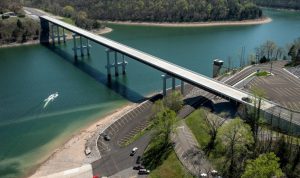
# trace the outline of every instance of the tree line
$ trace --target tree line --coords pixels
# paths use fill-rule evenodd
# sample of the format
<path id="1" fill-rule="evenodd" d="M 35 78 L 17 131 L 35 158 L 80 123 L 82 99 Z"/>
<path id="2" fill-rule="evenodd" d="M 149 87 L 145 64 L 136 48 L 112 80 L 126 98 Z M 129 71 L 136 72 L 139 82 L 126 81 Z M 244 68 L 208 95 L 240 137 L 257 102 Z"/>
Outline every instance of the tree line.
<path id="1" fill-rule="evenodd" d="M 188 22 L 211 21 L 236 20 L 254 19 L 262 17 L 262 10 L 249 0 L 170 0 L 138 0 L 134 1 L 124 0 L 88 0 L 90 1 L 82 0 L 54 0 L 50 1 L 46 0 L 28 0 L 24 2 L 29 5 L 43 9 L 57 14 L 64 15 L 64 7 L 69 6 L 75 9 L 75 13 L 83 12 L 87 14 L 88 19 L 114 20 L 129 21 L 138 21 L 161 22 Z"/>
<path id="2" fill-rule="evenodd" d="M 37 40 L 39 37 L 39 28 L 40 30 L 39 24 L 35 21 L 31 19 L 27 18 L 22 18 L 12 17 L 4 20 L 0 20 L 0 45 L 5 44 L 17 42 L 18 43 L 22 43 L 26 42 L 30 40 Z"/>
<path id="3" fill-rule="evenodd" d="M 5 1 L 0 1 L 0 14 L 2 14 L 8 12 L 13 12 L 17 15 L 13 17 L 5 16 L 1 16 L 0 21 L 0 45 L 3 44 L 13 43 L 16 42 L 21 43 L 25 42 L 29 40 L 37 40 L 39 37 L 39 24 L 35 21 L 29 18 L 25 18 L 25 14 L 23 10 L 22 11 L 22 6 L 19 0 L 3 0 Z"/>
<path id="4" fill-rule="evenodd" d="M 300 9 L 300 0 L 255 0 L 255 2 L 257 5 L 269 7 L 282 8 L 296 9 Z"/>

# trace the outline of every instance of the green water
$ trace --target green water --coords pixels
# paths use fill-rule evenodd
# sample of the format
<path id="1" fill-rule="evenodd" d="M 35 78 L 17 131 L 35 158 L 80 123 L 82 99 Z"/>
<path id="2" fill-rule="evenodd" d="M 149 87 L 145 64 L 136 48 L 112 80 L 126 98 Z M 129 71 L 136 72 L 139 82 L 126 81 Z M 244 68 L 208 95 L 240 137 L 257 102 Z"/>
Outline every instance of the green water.
<path id="1" fill-rule="evenodd" d="M 102 116 L 129 102 L 136 102 L 151 93 L 161 90 L 162 84 L 160 76 L 162 73 L 128 58 L 127 75 L 113 80 L 111 85 L 107 85 L 105 65 L 106 59 L 103 47 L 93 44 L 90 57 L 79 58 L 79 64 L 73 64 L 72 49 L 72 41 L 55 48 L 36 45 L 13 48 L 0 49 L 0 141 L 0 177 L 22 177 L 30 172 L 34 167 L 48 156 L 50 152 L 81 128 L 86 126 Z M 247 26 L 173 28 L 124 26 L 120 25 L 110 25 L 115 31 L 104 36 L 144 51 L 205 75 L 211 76 L 212 70 L 212 59 L 217 58 L 225 59 L 230 55 L 237 66 L 242 46 L 246 46 L 246 54 L 252 53 L 255 47 L 268 40 L 272 40 L 281 46 L 300 36 L 300 12 L 265 10 L 265 13 L 274 20 L 270 24 Z M 58 92 L 60 96 L 43 110 L 43 100 L 54 92 Z"/>

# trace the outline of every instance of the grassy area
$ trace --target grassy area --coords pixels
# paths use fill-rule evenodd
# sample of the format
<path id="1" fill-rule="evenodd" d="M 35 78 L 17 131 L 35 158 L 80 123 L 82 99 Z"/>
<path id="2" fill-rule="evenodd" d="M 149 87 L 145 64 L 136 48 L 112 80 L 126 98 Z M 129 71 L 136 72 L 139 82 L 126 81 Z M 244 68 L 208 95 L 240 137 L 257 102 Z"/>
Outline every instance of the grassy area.
<path id="1" fill-rule="evenodd" d="M 140 138 L 148 131 L 149 131 L 149 127 L 146 127 L 146 128 L 140 131 L 135 135 L 125 142 L 122 146 L 124 146 L 125 147 L 134 142 Z"/>
<path id="2" fill-rule="evenodd" d="M 186 119 L 186 123 L 193 133 L 197 140 L 201 148 L 203 148 L 208 144 L 210 140 L 209 127 L 206 122 L 204 118 L 205 117 L 204 112 L 205 111 L 201 109 L 195 111 L 189 116 Z"/>
<path id="3" fill-rule="evenodd" d="M 75 25 L 75 21 L 73 19 L 65 17 L 63 17 L 62 21 L 72 25 Z"/>
<path id="4" fill-rule="evenodd" d="M 259 77 L 263 76 L 267 76 L 271 75 L 270 72 L 264 71 L 260 71 L 262 72 L 258 72 L 254 75 Z"/>
<path id="5" fill-rule="evenodd" d="M 189 174 L 181 164 L 176 155 L 174 151 L 172 151 L 167 158 L 163 163 L 163 164 L 158 167 L 150 173 L 149 177 L 154 178 L 192 178 L 193 176 Z"/>

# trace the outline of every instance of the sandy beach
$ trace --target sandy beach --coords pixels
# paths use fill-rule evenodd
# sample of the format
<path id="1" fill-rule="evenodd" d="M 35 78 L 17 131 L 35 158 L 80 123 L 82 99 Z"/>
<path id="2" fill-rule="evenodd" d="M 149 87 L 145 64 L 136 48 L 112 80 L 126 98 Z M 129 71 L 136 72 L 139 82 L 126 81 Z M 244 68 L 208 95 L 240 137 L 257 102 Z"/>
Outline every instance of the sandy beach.
<path id="1" fill-rule="evenodd" d="M 116 110 L 112 113 L 103 118 L 99 118 L 97 121 L 86 128 L 81 130 L 80 132 L 72 137 L 60 147 L 58 149 L 54 150 L 50 157 L 42 163 L 39 167 L 34 173 L 34 174 L 28 177 L 35 178 L 40 177 L 59 172 L 79 167 L 89 162 L 88 158 L 84 153 L 87 140 L 88 140 L 93 136 L 100 133 L 104 130 L 123 115 L 137 106 L 138 104 L 133 103 L 125 106 Z"/>
<path id="2" fill-rule="evenodd" d="M 144 26 L 151 26 L 170 27 L 201 27 L 220 26 L 231 26 L 250 25 L 256 25 L 269 23 L 273 20 L 271 18 L 267 17 L 263 18 L 251 20 L 235 21 L 228 21 L 208 22 L 191 22 L 185 23 L 187 22 L 179 23 L 174 23 L 164 22 L 160 23 L 152 22 L 142 22 L 122 21 L 109 21 L 106 23 L 111 24 L 120 24 L 125 25 Z"/>

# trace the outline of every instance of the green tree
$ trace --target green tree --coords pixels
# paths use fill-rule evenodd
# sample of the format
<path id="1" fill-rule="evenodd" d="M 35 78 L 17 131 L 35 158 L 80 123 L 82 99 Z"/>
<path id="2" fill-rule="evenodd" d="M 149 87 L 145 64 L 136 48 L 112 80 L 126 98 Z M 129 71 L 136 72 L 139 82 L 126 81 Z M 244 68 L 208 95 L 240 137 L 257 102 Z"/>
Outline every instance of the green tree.
<path id="1" fill-rule="evenodd" d="M 253 137 L 256 145 L 258 138 L 258 130 L 261 120 L 260 121 L 261 113 L 261 106 L 262 100 L 266 95 L 264 90 L 260 88 L 256 87 L 255 87 L 251 89 L 251 93 L 253 94 L 253 102 L 254 108 L 253 106 L 252 112 L 251 110 L 249 114 L 248 112 L 248 118 L 247 118 L 250 123 L 251 128 L 253 135 Z"/>
<path id="2" fill-rule="evenodd" d="M 68 17 L 72 17 L 73 16 L 75 11 L 73 7 L 69 5 L 67 6 L 66 6 L 63 8 L 63 12 L 64 16 Z"/>
<path id="3" fill-rule="evenodd" d="M 152 127 L 153 131 L 152 134 L 153 134 L 151 142 L 143 156 L 143 163 L 147 168 L 152 170 L 156 168 L 157 166 L 161 165 L 163 161 L 167 158 L 173 147 L 173 145 L 171 142 L 171 134 L 174 130 L 174 126 L 176 121 L 176 113 L 170 109 L 166 108 L 166 109 L 162 110 L 156 114 L 152 122 Z"/>
<path id="4" fill-rule="evenodd" d="M 228 177 L 239 177 L 245 161 L 249 152 L 248 148 L 254 143 L 254 141 L 251 132 L 251 128 L 239 118 L 235 118 L 237 119 L 232 120 L 229 122 L 222 125 L 217 134 L 217 137 L 218 141 L 222 148 L 225 152 L 225 157 L 224 166 L 222 171 L 225 176 Z"/>
<path id="5" fill-rule="evenodd" d="M 183 97 L 180 92 L 175 91 L 173 92 L 169 95 L 164 98 L 163 101 L 164 106 L 176 112 L 177 112 L 182 108 L 183 104 Z"/>
<path id="6" fill-rule="evenodd" d="M 254 160 L 248 160 L 246 164 L 246 168 L 244 173 L 242 176 L 242 178 L 264 178 L 279 177 L 283 176 L 283 173 L 281 169 L 280 168 L 279 162 L 279 158 L 272 152 L 269 153 L 260 155 L 259 157 Z"/>
<path id="7" fill-rule="evenodd" d="M 288 54 L 291 58 L 292 62 L 295 62 L 296 60 L 297 54 L 297 50 L 295 45 L 292 45 L 290 49 L 289 50 Z"/>
<path id="8" fill-rule="evenodd" d="M 167 144 L 170 142 L 170 133 L 174 130 L 174 126 L 176 121 L 176 114 L 174 111 L 167 108 L 166 108 L 157 113 L 154 118 L 152 124 L 152 126 L 154 130 L 154 134 L 156 138 L 161 137 L 159 138 L 163 138 L 164 143 Z"/>

